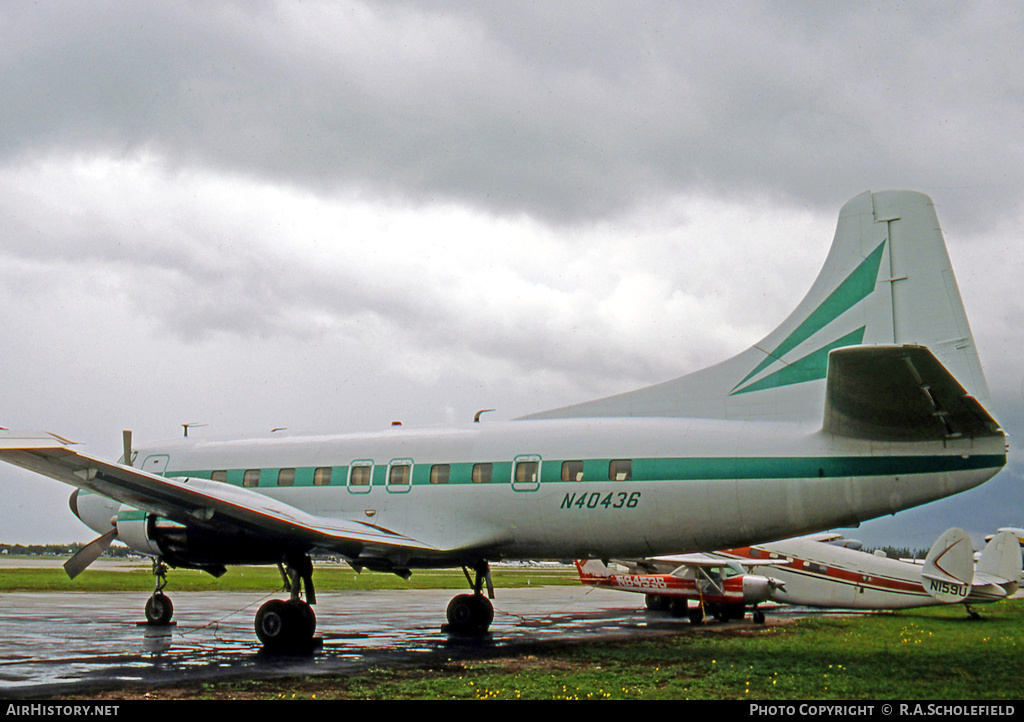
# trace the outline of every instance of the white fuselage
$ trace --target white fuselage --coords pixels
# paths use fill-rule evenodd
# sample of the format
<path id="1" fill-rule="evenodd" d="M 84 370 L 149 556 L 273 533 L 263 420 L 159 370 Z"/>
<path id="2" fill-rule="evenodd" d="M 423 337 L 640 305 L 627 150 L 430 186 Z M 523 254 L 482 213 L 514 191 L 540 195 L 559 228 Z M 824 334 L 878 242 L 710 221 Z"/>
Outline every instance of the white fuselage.
<path id="1" fill-rule="evenodd" d="M 879 443 L 829 436 L 808 425 L 710 420 L 602 418 L 479 423 L 447 430 L 394 427 L 378 433 L 319 437 L 275 437 L 244 441 L 185 439 L 163 447 L 138 451 L 135 467 L 173 477 L 211 478 L 244 485 L 319 517 L 360 521 L 396 531 L 439 549 L 432 562 L 478 555 L 489 559 L 536 558 L 632 557 L 721 548 L 792 536 L 887 514 L 974 487 L 992 477 L 1006 463 L 1003 436 L 929 443 Z M 475 464 L 490 464 L 489 481 L 474 477 Z M 330 469 L 330 483 L 319 486 L 325 470 Z"/>
<path id="2" fill-rule="evenodd" d="M 923 575 L 923 564 L 892 559 L 861 551 L 807 539 L 787 539 L 750 548 L 728 550 L 725 555 L 744 559 L 785 560 L 785 564 L 752 568 L 783 582 L 784 586 L 775 593 L 774 600 L 786 604 L 830 608 L 865 609 L 900 609 L 949 604 L 927 592 Z M 1015 580 L 1002 585 L 975 586 L 963 601 L 970 604 L 998 601 L 1017 591 L 1017 584 Z"/>

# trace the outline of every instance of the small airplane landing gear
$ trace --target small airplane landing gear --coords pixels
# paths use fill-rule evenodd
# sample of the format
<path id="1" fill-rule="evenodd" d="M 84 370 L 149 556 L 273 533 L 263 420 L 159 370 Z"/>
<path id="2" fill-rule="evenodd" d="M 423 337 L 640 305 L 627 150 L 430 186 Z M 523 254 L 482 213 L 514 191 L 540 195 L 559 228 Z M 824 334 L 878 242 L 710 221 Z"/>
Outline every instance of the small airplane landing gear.
<path id="1" fill-rule="evenodd" d="M 154 592 L 147 601 L 145 607 L 146 623 L 152 626 L 162 626 L 170 624 L 173 614 L 173 606 L 170 600 L 162 591 L 166 584 L 167 566 L 158 558 L 153 558 L 153 574 L 156 579 Z"/>
<path id="2" fill-rule="evenodd" d="M 447 608 L 447 624 L 444 630 L 453 633 L 479 635 L 487 632 L 494 616 L 493 606 L 489 598 L 493 598 L 493 587 L 491 582 L 489 566 L 485 560 L 476 565 L 476 580 L 471 582 L 473 594 L 460 594 L 452 599 Z M 487 584 L 488 597 L 481 593 L 484 580 Z M 469 572 L 463 566 L 464 572 L 469 580 Z"/>
<path id="3" fill-rule="evenodd" d="M 315 594 L 312 582 L 312 563 L 307 555 L 287 558 L 279 567 L 291 594 L 289 600 L 270 600 L 261 606 L 255 618 L 255 633 L 268 652 L 303 653 L 313 650 L 316 618 L 311 605 L 315 603 Z M 300 597 L 303 585 L 305 587 L 306 599 Z"/>

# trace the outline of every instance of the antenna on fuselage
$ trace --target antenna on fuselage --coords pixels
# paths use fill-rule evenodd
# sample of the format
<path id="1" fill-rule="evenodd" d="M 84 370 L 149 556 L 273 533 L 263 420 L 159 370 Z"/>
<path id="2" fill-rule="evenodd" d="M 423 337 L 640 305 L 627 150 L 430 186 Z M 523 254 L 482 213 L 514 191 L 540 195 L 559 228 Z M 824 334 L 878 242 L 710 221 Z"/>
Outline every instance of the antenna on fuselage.
<path id="1" fill-rule="evenodd" d="M 474 423 L 479 423 L 482 414 L 495 411 L 495 409 L 483 409 L 476 412 L 474 416 Z"/>
<path id="2" fill-rule="evenodd" d="M 123 430 L 122 433 L 124 460 L 124 465 L 131 467 L 132 465 L 132 430 Z"/>
<path id="3" fill-rule="evenodd" d="M 182 424 L 184 432 L 184 437 L 187 438 L 188 436 L 188 432 L 189 428 L 196 427 L 203 427 L 209 424 L 189 423 Z"/>

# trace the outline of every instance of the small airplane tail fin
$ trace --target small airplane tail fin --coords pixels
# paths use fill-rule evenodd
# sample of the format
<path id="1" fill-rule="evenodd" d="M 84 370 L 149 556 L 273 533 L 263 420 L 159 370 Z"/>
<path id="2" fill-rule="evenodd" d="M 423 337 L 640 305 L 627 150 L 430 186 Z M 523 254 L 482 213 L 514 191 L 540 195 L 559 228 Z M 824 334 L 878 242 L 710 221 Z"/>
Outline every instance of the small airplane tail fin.
<path id="1" fill-rule="evenodd" d="M 974 572 L 973 549 L 969 536 L 961 529 L 954 528 L 946 531 L 931 547 L 922 570 L 922 584 L 930 596 L 943 603 L 957 603 L 967 598 L 971 591 Z"/>
<path id="2" fill-rule="evenodd" d="M 859 194 L 842 207 L 831 248 L 820 274 L 793 313 L 762 340 L 731 359 L 688 375 L 627 393 L 535 414 L 524 418 L 561 418 L 641 416 L 712 418 L 746 420 L 815 421 L 821 418 L 829 353 L 838 348 L 879 345 L 899 346 L 911 344 L 927 347 L 943 367 L 981 406 L 989 402 L 989 393 L 932 200 L 923 194 L 907 190 Z"/>
<path id="3" fill-rule="evenodd" d="M 1000 531 L 986 545 L 976 566 L 973 583 L 976 587 L 990 584 L 1000 586 L 1019 583 L 1024 565 L 1020 544 L 1016 535 L 1010 531 Z"/>
<path id="4" fill-rule="evenodd" d="M 575 563 L 581 582 L 603 579 L 611 576 L 611 570 L 602 561 L 595 559 L 584 560 L 576 559 Z"/>

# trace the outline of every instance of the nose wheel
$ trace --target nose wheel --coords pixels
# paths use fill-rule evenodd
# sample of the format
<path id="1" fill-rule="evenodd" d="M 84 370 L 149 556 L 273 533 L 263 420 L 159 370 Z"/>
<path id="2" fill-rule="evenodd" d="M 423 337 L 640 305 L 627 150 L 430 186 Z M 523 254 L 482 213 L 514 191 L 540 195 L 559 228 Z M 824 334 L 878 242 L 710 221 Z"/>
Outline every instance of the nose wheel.
<path id="1" fill-rule="evenodd" d="M 153 574 L 155 578 L 155 588 L 153 593 L 146 603 L 145 608 L 145 613 L 147 624 L 153 626 L 164 626 L 170 624 L 173 616 L 173 605 L 170 599 L 162 591 L 167 583 L 167 567 L 160 559 L 154 558 L 153 563 Z"/>

